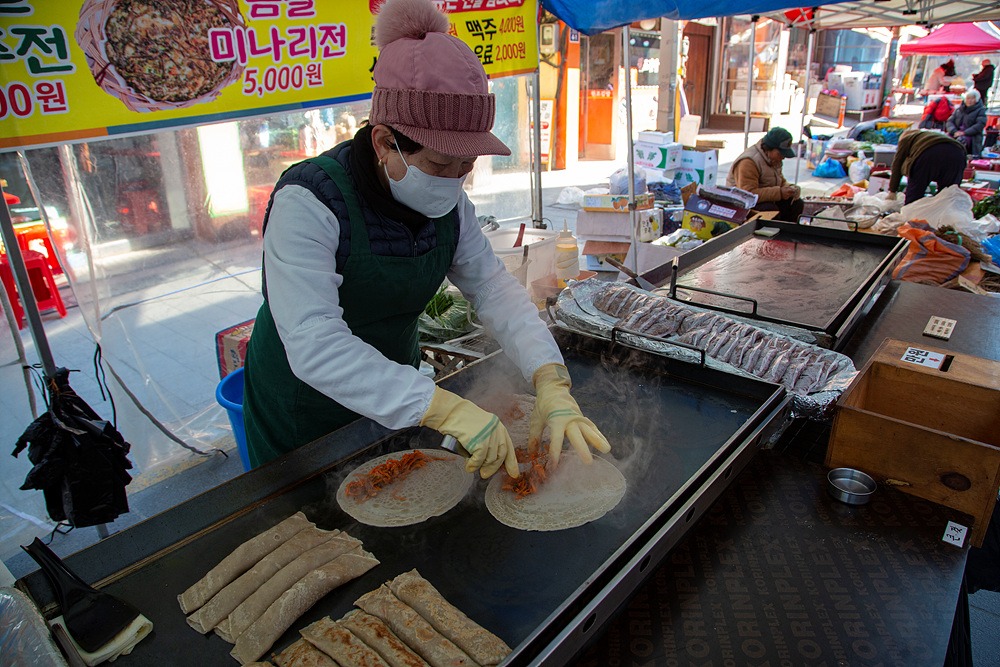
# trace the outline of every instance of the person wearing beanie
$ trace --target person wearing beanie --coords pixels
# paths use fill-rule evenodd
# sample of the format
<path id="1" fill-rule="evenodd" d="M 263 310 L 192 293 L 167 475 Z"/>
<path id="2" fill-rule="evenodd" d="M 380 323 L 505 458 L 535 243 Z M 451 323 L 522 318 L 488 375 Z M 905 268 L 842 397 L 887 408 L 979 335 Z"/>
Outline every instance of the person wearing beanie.
<path id="1" fill-rule="evenodd" d="M 904 204 L 908 204 L 923 197 L 930 183 L 935 182 L 939 192 L 949 186 L 961 183 L 967 161 L 965 147 L 958 141 L 937 130 L 918 129 L 905 131 L 900 137 L 891 168 L 888 199 L 894 200 L 903 175 L 907 176 Z"/>
<path id="2" fill-rule="evenodd" d="M 769 130 L 759 142 L 750 147 L 736 159 L 730 168 L 727 178 L 727 186 L 736 187 L 758 195 L 758 203 L 754 208 L 759 211 L 778 211 L 778 221 L 797 222 L 803 211 L 804 204 L 800 197 L 799 188 L 788 183 L 782 172 L 783 158 L 796 156 L 792 146 L 792 136 L 785 128 L 776 127 Z"/>
<path id="3" fill-rule="evenodd" d="M 374 88 L 369 119 L 350 140 L 287 169 L 276 184 L 264 217 L 262 284 L 263 299 L 247 349 L 244 383 L 244 418 L 249 459 L 255 467 L 325 435 L 363 415 L 392 430 L 422 425 L 454 437 L 470 455 L 466 468 L 488 478 L 502 466 L 515 478 L 519 472 L 510 436 L 496 415 L 437 385 L 419 371 L 418 318 L 446 278 L 462 291 L 487 329 L 537 393 L 530 423 L 528 448 L 538 448 L 544 428 L 550 431 L 550 457 L 555 464 L 566 440 L 586 463 L 592 460 L 591 448 L 607 453 L 611 446 L 570 394 L 571 380 L 559 349 L 524 288 L 505 269 L 486 238 L 462 183 L 480 155 L 510 155 L 509 149 L 492 133 L 496 105 L 483 67 L 470 47 L 448 33 L 449 21 L 429 0 L 386 0 L 376 17 L 375 40 L 380 52 L 373 70 Z"/>

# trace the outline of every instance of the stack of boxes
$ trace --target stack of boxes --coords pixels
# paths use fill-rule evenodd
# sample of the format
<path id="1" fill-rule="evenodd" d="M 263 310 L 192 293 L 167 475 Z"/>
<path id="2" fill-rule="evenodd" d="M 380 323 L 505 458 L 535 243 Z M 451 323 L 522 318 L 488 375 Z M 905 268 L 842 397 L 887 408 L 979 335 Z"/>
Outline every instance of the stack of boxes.
<path id="1" fill-rule="evenodd" d="M 627 194 L 585 194 L 581 210 L 577 217 L 576 232 L 583 245 L 583 263 L 580 268 L 595 271 L 618 271 L 603 260 L 610 255 L 622 262 L 632 241 Z M 680 188 L 692 183 L 708 187 L 716 187 L 718 178 L 718 149 L 685 147 L 674 141 L 674 134 L 670 132 L 641 131 L 634 145 L 633 156 L 636 170 L 659 170 L 665 178 L 673 180 Z M 638 242 L 652 242 L 664 233 L 664 210 L 655 207 L 652 193 L 635 193 L 637 223 L 635 237 Z"/>

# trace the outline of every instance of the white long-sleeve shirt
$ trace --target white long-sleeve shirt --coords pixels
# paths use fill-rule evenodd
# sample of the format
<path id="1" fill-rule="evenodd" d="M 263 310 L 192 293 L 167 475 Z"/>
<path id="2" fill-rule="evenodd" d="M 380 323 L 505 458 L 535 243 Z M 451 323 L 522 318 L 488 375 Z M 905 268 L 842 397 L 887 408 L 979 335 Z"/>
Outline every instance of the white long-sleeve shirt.
<path id="1" fill-rule="evenodd" d="M 338 291 L 344 279 L 335 269 L 341 226 L 335 215 L 306 188 L 289 184 L 275 194 L 264 240 L 264 260 L 269 306 L 293 373 L 304 382 L 348 408 L 389 428 L 404 428 L 418 424 L 428 409 L 436 384 L 413 367 L 387 360 L 378 350 L 353 335 L 343 317 Z M 563 363 L 562 354 L 523 287 L 508 273 L 482 233 L 473 205 L 463 192 L 459 205 L 460 232 L 458 245 L 447 277 L 474 307 L 479 318 L 528 381 L 539 367 L 552 362 Z"/>

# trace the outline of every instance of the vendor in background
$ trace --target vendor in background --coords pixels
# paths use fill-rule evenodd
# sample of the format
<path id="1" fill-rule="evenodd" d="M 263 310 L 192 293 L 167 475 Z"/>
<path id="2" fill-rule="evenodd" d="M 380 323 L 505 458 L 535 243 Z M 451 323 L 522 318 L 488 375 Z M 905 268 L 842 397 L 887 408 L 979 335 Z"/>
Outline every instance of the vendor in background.
<path id="1" fill-rule="evenodd" d="M 955 76 L 955 65 L 953 60 L 949 59 L 931 72 L 926 80 L 922 91 L 924 95 L 933 94 L 945 90 L 950 84 L 951 77 Z"/>
<path id="2" fill-rule="evenodd" d="M 959 184 L 962 180 L 967 161 L 964 146 L 959 142 L 936 130 L 915 129 L 904 132 L 900 137 L 891 169 L 888 198 L 894 200 L 902 178 L 905 174 L 907 181 L 904 203 L 908 204 L 923 197 L 930 183 L 935 182 L 939 192 L 948 186 Z"/>
<path id="3" fill-rule="evenodd" d="M 449 20 L 428 0 L 386 0 L 376 20 L 375 37 L 381 52 L 372 72 L 375 84 L 368 121 L 349 139 L 319 156 L 289 167 L 276 184 L 264 219 L 262 285 L 264 300 L 255 323 L 245 362 L 244 419 L 250 462 L 256 467 L 364 416 L 392 430 L 420 425 L 454 437 L 471 456 L 465 468 L 487 478 L 504 465 L 511 477 L 519 474 L 511 438 L 497 416 L 440 387 L 419 371 L 418 317 L 447 277 L 464 294 L 487 329 L 537 392 L 527 445 L 537 447 L 544 427 L 550 431 L 550 454 L 556 463 L 565 438 L 586 463 L 593 459 L 589 448 L 610 452 L 608 442 L 570 394 L 570 378 L 559 349 L 524 288 L 506 270 L 483 233 L 463 183 L 479 155 L 510 155 L 510 151 L 492 132 L 496 102 L 479 59 L 465 43 L 448 34 Z"/>
<path id="4" fill-rule="evenodd" d="M 966 92 L 963 97 L 963 103 L 957 106 L 946 124 L 946 132 L 964 145 L 968 154 L 973 155 L 978 155 L 982 152 L 984 137 L 984 132 L 987 122 L 987 113 L 978 90 L 973 89 Z"/>
<path id="5" fill-rule="evenodd" d="M 980 94 L 981 99 L 986 103 L 989 99 L 988 93 L 994 82 L 994 67 L 989 59 L 984 59 L 981 64 L 981 71 L 972 75 L 974 87 Z"/>
<path id="6" fill-rule="evenodd" d="M 803 211 L 804 204 L 800 197 L 800 191 L 798 187 L 788 183 L 782 172 L 783 159 L 795 157 L 795 152 L 792 148 L 792 136 L 785 128 L 774 127 L 758 142 L 737 157 L 730 169 L 727 179 L 727 186 L 736 187 L 758 195 L 758 203 L 754 208 L 759 211 L 778 211 L 777 219 L 789 222 L 797 222 Z"/>

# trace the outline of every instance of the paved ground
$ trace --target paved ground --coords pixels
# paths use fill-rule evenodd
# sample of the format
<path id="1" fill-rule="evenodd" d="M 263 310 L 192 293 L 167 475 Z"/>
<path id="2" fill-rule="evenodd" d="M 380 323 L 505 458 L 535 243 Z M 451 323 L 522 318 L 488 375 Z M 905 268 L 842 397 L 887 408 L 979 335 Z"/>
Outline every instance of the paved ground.
<path id="1" fill-rule="evenodd" d="M 138 465 L 129 492 L 131 510 L 107 528 L 112 531 L 121 530 L 238 475 L 242 470 L 222 411 L 213 400 L 218 377 L 213 341 L 215 331 L 253 317 L 259 304 L 259 242 L 253 239 L 211 245 L 193 240 L 174 246 L 167 252 L 146 252 L 139 262 L 123 258 L 120 271 L 130 271 L 129 292 L 108 297 L 118 306 L 115 316 L 94 324 L 106 348 L 123 346 L 136 352 L 131 359 L 116 360 L 115 368 L 129 386 L 141 390 L 144 405 L 172 426 L 182 424 L 199 434 L 194 445 L 206 452 L 218 447 L 231 453 L 202 456 L 183 450 L 152 429 L 125 435 L 132 442 L 140 442 L 154 450 L 142 457 L 148 464 Z M 30 466 L 22 453 L 20 460 L 0 455 L 0 558 L 17 578 L 35 567 L 18 546 L 52 531 L 40 493 L 18 490 Z M 73 388 L 105 417 L 111 417 L 111 405 L 103 401 L 93 371 L 94 338 L 83 319 L 83 308 L 71 306 L 67 318 L 45 315 L 45 330 L 58 364 L 83 371 L 72 376 Z M 575 228 L 577 207 L 557 204 L 562 189 L 572 186 L 585 189 L 606 184 L 608 176 L 625 162 L 580 162 L 570 169 L 544 173 L 542 193 L 544 217 L 554 229 Z M 524 175 L 496 175 L 476 186 L 475 198 L 482 214 L 497 213 L 510 227 L 529 217 L 522 198 L 529 185 Z M 0 443 L 9 447 L 32 418 L 20 369 L 15 360 L 0 367 Z M 1000 595 L 983 591 L 970 598 L 976 667 L 1000 665 L 997 630 L 1000 625 Z M 60 556 L 75 552 L 100 539 L 94 527 L 54 536 L 52 547 Z M 743 133 L 702 133 L 700 138 L 726 141 L 719 153 L 721 183 L 733 159 L 743 151 Z M 805 195 L 826 195 L 843 181 L 814 178 L 801 162 L 797 180 Z M 116 388 L 115 405 L 121 423 L 142 421 L 134 405 Z M 795 160 L 785 160 L 785 177 L 796 181 Z M 33 345 L 27 333 L 21 333 L 29 359 L 34 359 Z M 508 202 L 515 195 L 520 201 L 510 214 Z M 763 135 L 757 132 L 748 138 L 753 143 Z"/>

